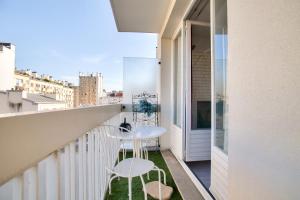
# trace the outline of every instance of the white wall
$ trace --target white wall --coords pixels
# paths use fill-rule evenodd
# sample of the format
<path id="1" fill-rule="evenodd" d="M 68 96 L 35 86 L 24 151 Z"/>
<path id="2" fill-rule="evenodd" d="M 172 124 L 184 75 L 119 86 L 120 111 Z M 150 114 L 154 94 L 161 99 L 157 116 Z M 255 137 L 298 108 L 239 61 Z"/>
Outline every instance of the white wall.
<path id="1" fill-rule="evenodd" d="M 64 103 L 41 103 L 37 104 L 27 100 L 21 99 L 21 106 L 18 112 L 16 107 L 13 107 L 15 108 L 9 106 L 9 102 L 8 95 L 7 93 L 0 93 L 0 114 L 7 113 L 25 112 L 34 111 L 43 111 L 50 110 L 63 109 L 67 108 L 67 105 Z"/>
<path id="2" fill-rule="evenodd" d="M 7 48 L 7 47 L 1 45 L 0 48 L 0 72 L 1 76 L 0 81 L 0 90 L 9 90 L 13 88 L 14 88 L 15 82 L 14 78 L 15 62 L 15 46 L 11 44 L 11 48 Z"/>
<path id="3" fill-rule="evenodd" d="M 161 59 L 161 125 L 167 129 L 167 134 L 166 134 L 160 138 L 161 149 L 170 149 L 177 158 L 183 159 L 183 136 L 182 129 L 177 127 L 173 123 L 173 94 L 172 90 L 173 86 L 172 87 L 173 82 L 172 71 L 172 39 L 162 39 L 158 42 L 161 44 L 160 51 L 161 54 L 159 55 Z"/>
<path id="4" fill-rule="evenodd" d="M 274 200 L 293 199 L 300 199 L 300 109 L 300 0 L 294 0 L 254 0 L 250 1 L 228 0 L 228 5 L 229 65 L 228 69 L 229 111 L 229 199 L 233 200 L 246 199 L 270 199 Z"/>
<path id="5" fill-rule="evenodd" d="M 158 58 L 161 59 L 161 116 L 160 120 L 161 122 L 161 126 L 167 128 L 167 133 L 163 136 L 160 139 L 161 145 L 161 149 L 169 149 L 171 144 L 170 143 L 171 134 L 170 129 L 171 124 L 172 120 L 172 114 L 171 93 L 171 79 L 172 81 L 171 72 L 171 40 L 169 39 L 163 39 L 159 41 L 160 46 L 159 49 Z"/>
<path id="6" fill-rule="evenodd" d="M 0 92 L 0 113 L 7 113 L 11 112 L 10 108 L 9 107 L 8 101 L 8 97 L 7 93 L 4 93 Z"/>
<path id="7" fill-rule="evenodd" d="M 9 113 L 23 112 L 30 111 L 38 111 L 38 105 L 26 100 L 22 99 L 22 97 L 19 97 L 21 103 L 21 105 L 18 109 L 16 105 L 16 103 L 14 107 L 11 106 L 9 102 L 10 102 L 8 94 L 8 91 L 5 93 L 0 92 L 0 114 Z M 20 101 L 17 99 L 11 98 L 11 100 L 15 101 L 13 100 Z"/>

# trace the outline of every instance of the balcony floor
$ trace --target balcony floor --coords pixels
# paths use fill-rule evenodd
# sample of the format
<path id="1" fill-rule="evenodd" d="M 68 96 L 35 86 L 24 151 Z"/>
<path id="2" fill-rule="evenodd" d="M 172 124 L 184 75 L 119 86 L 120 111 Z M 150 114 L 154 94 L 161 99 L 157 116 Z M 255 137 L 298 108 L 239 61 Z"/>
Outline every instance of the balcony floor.
<path id="1" fill-rule="evenodd" d="M 186 162 L 187 165 L 190 169 L 195 175 L 198 179 L 204 186 L 207 191 L 209 191 L 210 184 L 211 180 L 211 161 L 196 161 L 192 162 Z"/>
<path id="2" fill-rule="evenodd" d="M 149 160 L 153 161 L 157 167 L 165 170 L 167 179 L 167 185 L 172 187 L 174 191 L 173 192 L 171 199 L 174 200 L 181 200 L 182 198 L 171 175 L 169 170 L 160 152 L 152 151 L 154 152 L 149 152 Z M 112 193 L 110 196 L 107 191 L 106 198 L 106 200 L 117 200 L 128 199 L 128 179 L 122 178 L 120 180 L 116 179 L 112 182 Z M 140 177 L 135 177 L 134 179 L 133 177 L 132 188 L 132 199 L 144 199 L 142 188 L 142 184 L 139 178 Z M 144 175 L 144 179 L 145 183 L 158 180 L 158 177 L 157 172 L 153 171 L 151 172 L 150 173 L 150 180 L 148 180 L 146 175 Z M 148 200 L 152 200 L 154 198 L 151 198 L 148 194 Z M 129 152 L 128 157 L 130 157 L 131 156 Z"/>

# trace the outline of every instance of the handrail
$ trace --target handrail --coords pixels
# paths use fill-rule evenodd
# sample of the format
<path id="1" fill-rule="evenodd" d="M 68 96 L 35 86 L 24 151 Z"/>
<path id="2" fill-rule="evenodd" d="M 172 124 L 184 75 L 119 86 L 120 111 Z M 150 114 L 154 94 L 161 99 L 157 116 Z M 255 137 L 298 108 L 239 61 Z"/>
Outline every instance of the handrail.
<path id="1" fill-rule="evenodd" d="M 120 113 L 121 111 L 121 107 L 118 103 L 114 105 L 96 106 L 91 107 L 63 110 L 26 114 L 20 114 L 12 116 L 0 117 L 0 158 L 1 162 L 0 167 L 0 185 L 1 185 L 10 179 L 20 174 L 25 170 L 29 168 L 48 156 L 50 154 L 69 143 L 93 128 L 100 125 L 107 120 Z"/>

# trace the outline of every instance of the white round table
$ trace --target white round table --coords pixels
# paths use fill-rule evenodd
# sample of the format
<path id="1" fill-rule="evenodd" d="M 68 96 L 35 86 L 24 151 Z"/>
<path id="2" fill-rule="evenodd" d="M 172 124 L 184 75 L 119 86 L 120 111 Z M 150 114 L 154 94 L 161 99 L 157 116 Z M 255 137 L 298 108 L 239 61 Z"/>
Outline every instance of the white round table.
<path id="1" fill-rule="evenodd" d="M 149 139 L 156 138 L 162 136 L 165 132 L 166 134 L 166 129 L 162 127 L 154 126 L 139 126 L 133 130 L 134 134 L 134 139 Z"/>
<path id="2" fill-rule="evenodd" d="M 143 145 L 143 141 L 150 139 L 157 138 L 161 136 L 166 133 L 166 129 L 162 127 L 145 125 L 144 125 L 136 127 L 132 130 L 133 134 L 133 156 L 138 158 L 143 157 L 143 151 L 146 151 L 147 156 L 144 157 L 147 159 L 148 159 L 148 152 Z"/>
<path id="3" fill-rule="evenodd" d="M 129 132 L 123 132 L 117 129 L 115 130 L 117 131 L 113 133 L 109 136 L 112 137 L 117 138 L 125 142 L 121 145 L 123 145 L 123 149 L 129 149 L 131 145 L 127 143 L 126 142 L 126 141 L 131 142 L 132 140 L 133 144 L 132 142 L 133 156 L 136 157 L 142 157 L 142 148 L 143 150 L 142 141 L 145 140 L 150 139 L 157 138 L 161 136 L 166 133 L 166 129 L 162 127 L 145 125 L 143 125 L 135 128 L 133 128 L 133 130 Z"/>

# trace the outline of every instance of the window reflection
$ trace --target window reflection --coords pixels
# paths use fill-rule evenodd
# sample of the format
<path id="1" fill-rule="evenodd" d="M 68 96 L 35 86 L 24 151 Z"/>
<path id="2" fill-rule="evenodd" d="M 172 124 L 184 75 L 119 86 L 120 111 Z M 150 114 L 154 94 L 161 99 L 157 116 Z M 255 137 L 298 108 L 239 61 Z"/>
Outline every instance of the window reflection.
<path id="1" fill-rule="evenodd" d="M 226 153 L 228 152 L 228 127 L 227 129 L 228 124 L 227 115 L 228 111 L 227 90 L 227 0 L 215 0 L 215 18 L 214 49 L 215 81 L 215 101 L 216 105 L 215 114 L 216 125 L 215 136 L 215 145 Z"/>
<path id="2" fill-rule="evenodd" d="M 181 96 L 182 98 L 181 85 L 182 80 L 181 77 L 182 73 L 181 60 L 181 49 L 182 51 L 181 42 L 181 34 L 179 34 L 179 36 L 175 39 L 174 44 L 174 121 L 173 121 L 176 126 L 181 127 L 181 122 L 182 116 L 181 107 L 182 103 Z"/>

